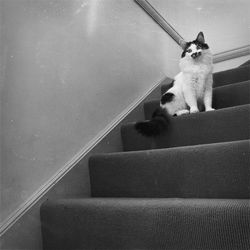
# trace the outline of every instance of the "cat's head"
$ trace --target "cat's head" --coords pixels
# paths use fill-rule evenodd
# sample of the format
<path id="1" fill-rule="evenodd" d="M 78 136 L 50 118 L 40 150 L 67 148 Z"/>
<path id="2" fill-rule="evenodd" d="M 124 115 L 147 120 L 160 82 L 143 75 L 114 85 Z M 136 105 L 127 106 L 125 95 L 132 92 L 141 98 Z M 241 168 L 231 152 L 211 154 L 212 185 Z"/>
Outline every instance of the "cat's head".
<path id="1" fill-rule="evenodd" d="M 197 37 L 194 41 L 188 42 L 182 42 L 181 45 L 182 49 L 183 47 L 183 52 L 181 56 L 182 58 L 187 57 L 189 57 L 195 60 L 201 56 L 205 50 L 209 49 L 209 47 L 205 42 L 205 40 L 203 32 L 199 32 L 198 36 Z"/>

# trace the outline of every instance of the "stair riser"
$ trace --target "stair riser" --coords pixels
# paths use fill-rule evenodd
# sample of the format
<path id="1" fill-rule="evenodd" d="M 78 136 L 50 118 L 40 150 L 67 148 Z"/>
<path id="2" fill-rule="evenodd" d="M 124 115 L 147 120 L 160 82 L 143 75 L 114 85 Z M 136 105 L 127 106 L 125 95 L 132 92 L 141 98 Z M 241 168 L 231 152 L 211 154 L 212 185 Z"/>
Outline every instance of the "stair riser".
<path id="1" fill-rule="evenodd" d="M 250 81 L 246 81 L 241 83 L 229 85 L 230 86 L 224 86 L 216 88 L 213 91 L 213 105 L 212 105 L 215 109 L 219 109 L 247 104 L 249 104 L 250 102 Z M 145 119 L 150 119 L 155 109 L 159 108 L 159 102 L 160 98 L 159 96 L 159 100 L 149 101 L 151 102 L 146 102 L 144 105 L 144 109 Z M 167 88 L 169 88 L 165 85 L 163 85 L 162 89 L 162 93 L 165 93 Z"/>
<path id="2" fill-rule="evenodd" d="M 133 123 L 123 126 L 121 130 L 124 149 L 125 151 L 140 150 L 163 148 L 203 144 L 232 141 L 249 139 L 250 133 L 249 134 L 250 120 L 249 114 L 250 110 L 250 105 L 244 105 L 220 110 L 195 114 L 185 115 L 178 117 L 173 117 L 170 122 L 169 127 L 163 135 L 154 138 L 150 138 L 140 135 L 135 129 Z"/>
<path id="3" fill-rule="evenodd" d="M 227 86 L 219 87 L 214 89 L 213 100 L 213 104 L 216 109 L 219 109 L 241 105 L 248 104 L 250 103 L 250 81 L 240 83 Z"/>
<path id="4" fill-rule="evenodd" d="M 187 147 L 172 149 L 146 151 L 142 151 L 135 153 L 122 153 L 94 156 L 90 158 L 89 164 L 90 168 L 91 192 L 93 197 L 145 197 L 166 198 L 170 197 L 189 198 L 250 198 L 250 156 L 249 152 L 250 146 L 250 141 L 242 141 L 231 143 L 222 143 L 199 146 Z"/>
<path id="5" fill-rule="evenodd" d="M 104 249 L 107 250 L 162 249 L 169 249 L 173 250 L 186 249 L 225 249 L 229 250 L 242 249 L 249 249 L 250 240 L 248 236 L 250 232 L 249 213 L 249 205 L 247 200 L 184 200 L 180 199 L 138 200 L 126 199 L 80 200 L 76 200 L 60 201 L 52 203 L 45 203 L 41 209 L 41 213 L 43 240 L 44 249 L 63 250 L 79 249 L 84 250 Z"/>
<path id="6" fill-rule="evenodd" d="M 245 81 L 250 80 L 250 66 L 248 65 L 241 67 L 216 73 L 213 75 L 214 81 L 214 87 L 218 87 L 221 86 L 235 83 Z"/>

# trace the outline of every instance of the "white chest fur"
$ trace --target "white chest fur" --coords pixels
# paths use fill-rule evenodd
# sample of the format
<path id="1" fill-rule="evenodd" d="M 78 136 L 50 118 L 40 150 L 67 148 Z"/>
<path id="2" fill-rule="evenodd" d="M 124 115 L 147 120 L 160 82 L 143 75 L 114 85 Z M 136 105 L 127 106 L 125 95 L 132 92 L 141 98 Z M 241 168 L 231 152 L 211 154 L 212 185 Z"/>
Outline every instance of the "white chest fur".
<path id="1" fill-rule="evenodd" d="M 198 112 L 199 110 L 197 106 L 199 103 L 203 103 L 206 111 L 212 110 L 211 103 L 212 105 L 212 69 L 213 71 L 212 62 L 212 55 L 208 48 L 197 60 L 189 57 L 183 57 L 180 61 L 180 66 L 181 72 L 175 77 L 174 86 L 167 91 L 166 94 L 169 93 L 175 97 L 170 101 L 164 101 L 164 97 L 161 102 L 161 107 L 166 109 L 169 114 L 172 115 L 176 114 L 179 115 L 190 113 Z"/>
<path id="2" fill-rule="evenodd" d="M 201 56 L 198 60 L 194 60 L 191 58 L 185 57 L 180 60 L 181 76 L 179 80 L 181 80 L 182 88 L 184 92 L 185 88 L 185 87 L 192 88 L 193 88 L 197 98 L 201 98 L 203 97 L 207 81 L 208 78 L 211 77 L 212 73 L 212 56 L 209 50 Z"/>

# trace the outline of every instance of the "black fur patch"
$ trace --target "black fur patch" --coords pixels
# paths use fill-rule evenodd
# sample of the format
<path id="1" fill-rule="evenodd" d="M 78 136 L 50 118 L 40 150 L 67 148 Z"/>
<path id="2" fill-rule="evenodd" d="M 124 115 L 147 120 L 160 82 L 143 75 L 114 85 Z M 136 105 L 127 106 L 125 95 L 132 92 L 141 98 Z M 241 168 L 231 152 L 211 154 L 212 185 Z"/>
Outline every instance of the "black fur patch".
<path id="1" fill-rule="evenodd" d="M 135 129 L 141 134 L 145 136 L 152 137 L 158 136 L 165 132 L 167 128 L 170 121 L 169 115 L 167 114 L 166 110 L 163 109 L 159 107 L 160 108 L 156 109 L 152 116 L 152 118 L 150 121 L 146 121 L 138 122 L 135 124 Z"/>
<path id="2" fill-rule="evenodd" d="M 163 105 L 168 102 L 171 102 L 173 100 L 174 96 L 174 94 L 169 92 L 167 93 L 166 93 L 162 96 L 161 100 L 161 104 Z"/>
<path id="3" fill-rule="evenodd" d="M 175 80 L 173 80 L 169 85 L 169 89 L 173 87 L 175 82 Z"/>
<path id="4" fill-rule="evenodd" d="M 204 43 L 200 43 L 200 42 L 196 40 L 194 41 L 193 42 L 193 43 L 200 47 L 200 48 L 204 50 L 205 49 L 209 49 L 209 48 L 208 44 Z"/>
<path id="5" fill-rule="evenodd" d="M 195 45 L 200 47 L 201 49 L 206 50 L 204 49 L 209 49 L 209 48 L 208 44 L 204 43 L 200 43 L 199 41 L 195 40 L 191 42 L 188 42 L 187 41 L 186 46 L 183 51 L 181 56 L 182 58 L 186 56 L 186 53 L 188 49 L 191 45 L 191 44 L 195 44 Z"/>
<path id="6" fill-rule="evenodd" d="M 181 56 L 182 58 L 186 56 L 186 53 L 188 49 L 192 43 L 193 42 L 187 42 L 185 47 Z"/>

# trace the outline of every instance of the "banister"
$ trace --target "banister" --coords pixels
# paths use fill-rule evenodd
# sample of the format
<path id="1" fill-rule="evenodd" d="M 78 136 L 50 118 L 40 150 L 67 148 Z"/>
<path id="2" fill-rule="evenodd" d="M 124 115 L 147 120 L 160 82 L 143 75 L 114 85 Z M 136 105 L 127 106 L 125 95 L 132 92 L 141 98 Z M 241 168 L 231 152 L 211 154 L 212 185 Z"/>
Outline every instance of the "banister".
<path id="1" fill-rule="evenodd" d="M 184 41 L 185 43 L 185 39 L 174 29 L 172 25 L 170 25 L 154 7 L 146 0 L 135 0 L 135 2 L 143 8 L 152 18 L 157 24 L 161 26 L 161 28 L 171 36 L 176 42 L 180 47 Z M 241 47 L 240 47 L 229 50 L 214 54 L 213 58 L 213 62 L 216 63 L 236 58 L 248 55 L 250 54 L 250 45 L 246 45 Z"/>
<path id="2" fill-rule="evenodd" d="M 154 20 L 157 23 L 161 26 L 161 28 L 165 31 L 175 40 L 177 44 L 181 46 L 181 44 L 184 40 L 184 38 L 168 23 L 154 7 L 146 0 L 135 0 L 135 2 L 141 6 Z"/>

